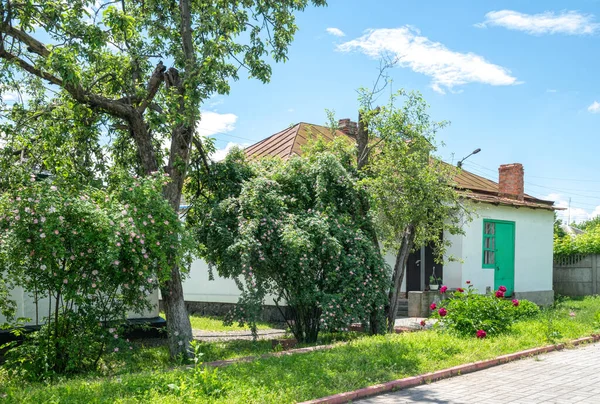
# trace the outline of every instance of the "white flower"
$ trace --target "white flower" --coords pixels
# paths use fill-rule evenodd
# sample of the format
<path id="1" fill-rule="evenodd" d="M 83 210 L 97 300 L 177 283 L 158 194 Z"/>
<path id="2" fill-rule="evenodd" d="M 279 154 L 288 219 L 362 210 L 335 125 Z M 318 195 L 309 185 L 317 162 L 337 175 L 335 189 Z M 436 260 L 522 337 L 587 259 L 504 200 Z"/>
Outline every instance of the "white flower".
<path id="1" fill-rule="evenodd" d="M 41 270 L 46 270 L 47 269 L 46 265 L 42 264 L 40 267 Z"/>
<path id="2" fill-rule="evenodd" d="M 40 236 L 40 238 L 44 238 L 47 236 L 43 233 L 41 233 Z"/>

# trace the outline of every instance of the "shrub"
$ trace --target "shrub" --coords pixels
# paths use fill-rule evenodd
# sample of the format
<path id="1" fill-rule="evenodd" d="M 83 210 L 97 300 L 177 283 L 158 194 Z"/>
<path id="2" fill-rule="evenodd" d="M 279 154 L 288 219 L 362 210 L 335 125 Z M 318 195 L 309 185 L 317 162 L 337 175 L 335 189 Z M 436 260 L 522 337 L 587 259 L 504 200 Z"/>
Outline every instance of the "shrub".
<path id="1" fill-rule="evenodd" d="M 171 265 L 179 259 L 171 246 L 177 245 L 182 236 L 181 225 L 176 214 L 162 197 L 161 190 L 165 179 L 157 176 L 142 180 L 123 177 L 114 180 L 120 185 L 112 192 L 94 188 L 73 189 L 66 185 L 38 180 L 33 176 L 21 187 L 0 197 L 0 266 L 3 278 L 10 287 L 20 286 L 37 301 L 44 300 L 48 301 L 48 313 L 41 331 L 27 338 L 24 345 L 13 349 L 8 365 L 31 378 L 43 378 L 52 373 L 72 373 L 94 368 L 103 354 L 112 348 L 119 334 L 113 331 L 110 335 L 103 327 L 117 328 L 126 318 L 128 310 L 139 312 L 151 306 L 146 297 L 161 282 L 168 279 Z"/>
<path id="2" fill-rule="evenodd" d="M 497 292 L 483 295 L 478 293 L 472 285 L 468 285 L 467 290 L 454 292 L 437 306 L 432 317 L 439 319 L 439 323 L 443 327 L 464 336 L 475 336 L 482 338 L 507 332 L 515 321 L 537 315 L 540 311 L 539 307 L 533 303 L 526 300 L 509 300 L 503 298 L 504 293 L 501 286 Z"/>
<path id="3" fill-rule="evenodd" d="M 373 312 L 379 312 L 381 324 L 390 282 L 388 269 L 373 241 L 362 230 L 369 217 L 363 214 L 361 192 L 353 177 L 335 156 L 325 151 L 309 157 L 294 157 L 288 161 L 262 160 L 256 163 L 247 163 L 241 153 L 230 153 L 224 162 L 217 164 L 213 171 L 224 177 L 206 206 L 198 209 L 196 214 L 198 242 L 203 246 L 205 259 L 223 276 L 235 279 L 242 292 L 237 313 L 237 320 L 251 322 L 257 318 L 266 297 L 270 295 L 289 306 L 286 312 L 293 334 L 299 342 L 315 342 L 320 330 L 333 330 L 346 328 L 353 322 L 368 323 Z"/>
<path id="4" fill-rule="evenodd" d="M 530 301 L 522 299 L 518 301 L 518 305 L 514 309 L 514 319 L 517 320 L 527 319 L 535 317 L 539 315 L 541 311 L 538 305 Z"/>

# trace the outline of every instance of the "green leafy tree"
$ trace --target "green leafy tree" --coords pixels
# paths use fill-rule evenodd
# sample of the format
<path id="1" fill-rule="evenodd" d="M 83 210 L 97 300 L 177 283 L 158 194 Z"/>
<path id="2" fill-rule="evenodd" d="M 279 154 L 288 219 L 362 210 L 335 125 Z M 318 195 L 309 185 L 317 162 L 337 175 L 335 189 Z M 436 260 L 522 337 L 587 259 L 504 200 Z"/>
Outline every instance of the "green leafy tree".
<path id="1" fill-rule="evenodd" d="M 46 369 L 56 373 L 71 372 L 95 368 L 113 337 L 106 330 L 108 326 L 118 327 L 126 320 L 128 310 L 140 312 L 151 307 L 147 295 L 169 278 L 171 265 L 181 263 L 184 248 L 176 248 L 178 243 L 190 248 L 182 226 L 176 214 L 162 196 L 162 188 L 167 177 L 157 176 L 136 179 L 126 177 L 116 179 L 114 191 L 106 192 L 96 188 L 76 189 L 74 193 L 68 186 L 59 182 L 39 181 L 32 175 L 29 182 L 11 192 L 5 192 L 0 199 L 0 267 L 10 286 L 20 286 L 36 301 L 48 298 L 48 312 L 44 313 L 43 340 L 35 339 L 31 345 L 16 349 L 18 353 L 30 352 L 17 358 L 17 367 L 37 377 Z"/>
<path id="2" fill-rule="evenodd" d="M 172 177 L 162 194 L 176 212 L 179 208 L 181 193 L 193 148 L 200 162 L 206 169 L 209 146 L 194 134 L 200 115 L 199 109 L 203 102 L 215 93 L 228 93 L 230 80 L 238 78 L 240 69 L 245 69 L 249 76 L 267 82 L 272 74 L 267 60 L 284 61 L 296 29 L 294 13 L 302 10 L 310 3 L 321 7 L 326 0 L 222 0 L 216 1 L 168 0 L 39 0 L 1 0 L 0 5 L 0 92 L 19 94 L 19 107 L 3 105 L 3 127 L 0 131 L 6 138 L 5 147 L 9 156 L 27 156 L 29 162 L 49 170 L 55 169 L 86 178 L 106 166 L 107 152 L 112 163 L 126 167 L 143 176 L 162 169 Z M 192 339 L 190 322 L 184 305 L 180 269 L 173 265 L 170 277 L 161 286 L 168 323 L 170 353 L 174 356 L 187 352 L 188 342 Z M 56 159 L 56 153 L 66 154 L 76 158 Z M 98 147 L 107 139 L 111 139 L 107 149 Z M 54 154 L 51 144 L 61 144 Z M 186 344 L 179 344 L 182 335 Z"/>
<path id="3" fill-rule="evenodd" d="M 288 308 L 283 312 L 295 337 L 302 342 L 315 342 L 320 329 L 336 330 L 345 329 L 353 322 L 368 323 L 372 312 L 383 314 L 389 280 L 389 273 L 378 249 L 361 229 L 364 221 L 371 218 L 358 215 L 361 190 L 357 187 L 356 179 L 333 154 L 325 151 L 311 153 L 285 161 L 270 158 L 247 164 L 242 151 L 231 152 L 223 162 L 215 164 L 210 172 L 220 176 L 217 188 L 204 194 L 207 207 L 198 209 L 195 217 L 193 211 L 189 220 L 198 224 L 198 240 L 203 245 L 203 257 L 222 276 L 235 279 L 242 292 L 236 315 L 241 322 L 255 322 L 261 307 L 269 296 L 273 296 L 278 305 L 282 300 Z"/>
<path id="4" fill-rule="evenodd" d="M 461 232 L 460 224 L 465 211 L 459 195 L 453 186 L 455 169 L 433 156 L 435 150 L 435 133 L 447 123 L 432 121 L 427 112 L 427 105 L 420 94 L 401 91 L 391 97 L 387 105 L 375 108 L 371 105 L 373 93 L 363 89 L 361 99 L 361 125 L 368 129 L 367 138 L 358 148 L 359 160 L 363 159 L 362 170 L 362 182 L 370 196 L 370 210 L 373 217 L 378 238 L 385 250 L 394 251 L 396 255 L 388 301 L 387 318 L 388 330 L 392 332 L 398 308 L 398 299 L 409 253 L 416 248 L 432 243 L 436 246 L 437 259 L 442 259 L 447 243 L 440 237 L 444 230 L 454 234 Z M 396 106 L 399 97 L 404 100 L 403 106 Z"/>

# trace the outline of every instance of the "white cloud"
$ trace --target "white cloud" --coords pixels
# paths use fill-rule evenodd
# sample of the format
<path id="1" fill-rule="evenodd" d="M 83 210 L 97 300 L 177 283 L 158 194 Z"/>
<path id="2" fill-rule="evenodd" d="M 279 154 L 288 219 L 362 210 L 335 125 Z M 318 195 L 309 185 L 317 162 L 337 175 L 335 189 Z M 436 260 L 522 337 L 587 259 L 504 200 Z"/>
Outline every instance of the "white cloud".
<path id="1" fill-rule="evenodd" d="M 388 54 L 396 55 L 400 66 L 409 68 L 416 72 L 432 77 L 431 87 L 439 93 L 443 93 L 447 90 L 453 91 L 453 87 L 471 83 L 482 83 L 499 86 L 520 84 L 508 69 L 491 63 L 481 56 L 473 53 L 464 53 L 452 51 L 442 44 L 420 35 L 420 31 L 410 25 L 393 29 L 368 29 L 364 35 L 356 39 L 343 43 L 336 48 L 340 51 L 347 52 L 357 50 L 375 59 Z"/>
<path id="2" fill-rule="evenodd" d="M 204 138 L 213 135 L 224 134 L 233 131 L 238 118 L 235 114 L 229 113 L 222 114 L 212 111 L 201 111 L 201 119 L 197 125 L 197 133 Z M 162 141 L 161 147 L 164 149 L 170 149 L 171 139 L 168 137 Z"/>
<path id="3" fill-rule="evenodd" d="M 600 113 L 600 104 L 598 101 L 594 101 L 590 106 L 588 106 L 587 110 L 592 113 L 597 114 L 595 113 Z"/>
<path id="4" fill-rule="evenodd" d="M 225 113 L 223 114 L 212 111 L 201 111 L 201 119 L 197 127 L 198 133 L 202 136 L 209 136 L 221 133 L 225 133 L 233 131 L 238 118 L 237 115 L 230 113 Z"/>
<path id="5" fill-rule="evenodd" d="M 547 89 L 546 92 L 549 93 L 557 93 L 557 90 L 555 89 Z"/>
<path id="6" fill-rule="evenodd" d="M 600 215 L 600 205 L 596 206 L 593 210 L 580 208 L 581 207 L 575 207 L 576 203 L 571 203 L 571 207 L 569 209 L 569 197 L 556 193 L 552 193 L 543 197 L 540 199 L 555 201 L 555 206 L 566 209 L 564 210 L 556 211 L 558 219 L 562 220 L 564 224 L 567 224 L 570 218 L 570 223 L 579 223 L 583 221 L 591 219 Z"/>
<path id="7" fill-rule="evenodd" d="M 549 11 L 537 14 L 526 14 L 511 10 L 491 11 L 485 15 L 485 22 L 474 25 L 478 27 L 498 26 L 513 30 L 522 31 L 532 35 L 553 34 L 582 35 L 587 35 L 595 33 L 600 28 L 600 24 L 593 22 L 594 16 L 590 14 L 584 14 L 574 11 L 564 11 L 560 13 L 556 13 Z"/>
<path id="8" fill-rule="evenodd" d="M 232 148 L 237 147 L 244 148 L 248 146 L 248 144 L 240 144 L 232 142 L 230 142 L 222 149 L 218 149 L 210 156 L 211 160 L 216 161 L 222 161 L 231 150 Z"/>
<path id="9" fill-rule="evenodd" d="M 294 108 L 289 108 L 287 111 L 291 113 L 295 111 Z"/>
<path id="10" fill-rule="evenodd" d="M 330 34 L 331 35 L 339 37 L 344 37 L 345 35 L 345 33 L 341 30 L 338 28 L 331 27 L 326 29 L 326 32 Z"/>

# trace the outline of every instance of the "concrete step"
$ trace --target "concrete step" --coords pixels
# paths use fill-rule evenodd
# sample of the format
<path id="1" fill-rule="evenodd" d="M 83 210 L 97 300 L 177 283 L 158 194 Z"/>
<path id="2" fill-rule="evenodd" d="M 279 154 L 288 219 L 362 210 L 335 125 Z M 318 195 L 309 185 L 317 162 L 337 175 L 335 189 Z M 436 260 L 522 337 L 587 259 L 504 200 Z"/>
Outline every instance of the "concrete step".
<path id="1" fill-rule="evenodd" d="M 408 317 L 408 299 L 398 299 L 398 308 L 397 317 Z"/>

